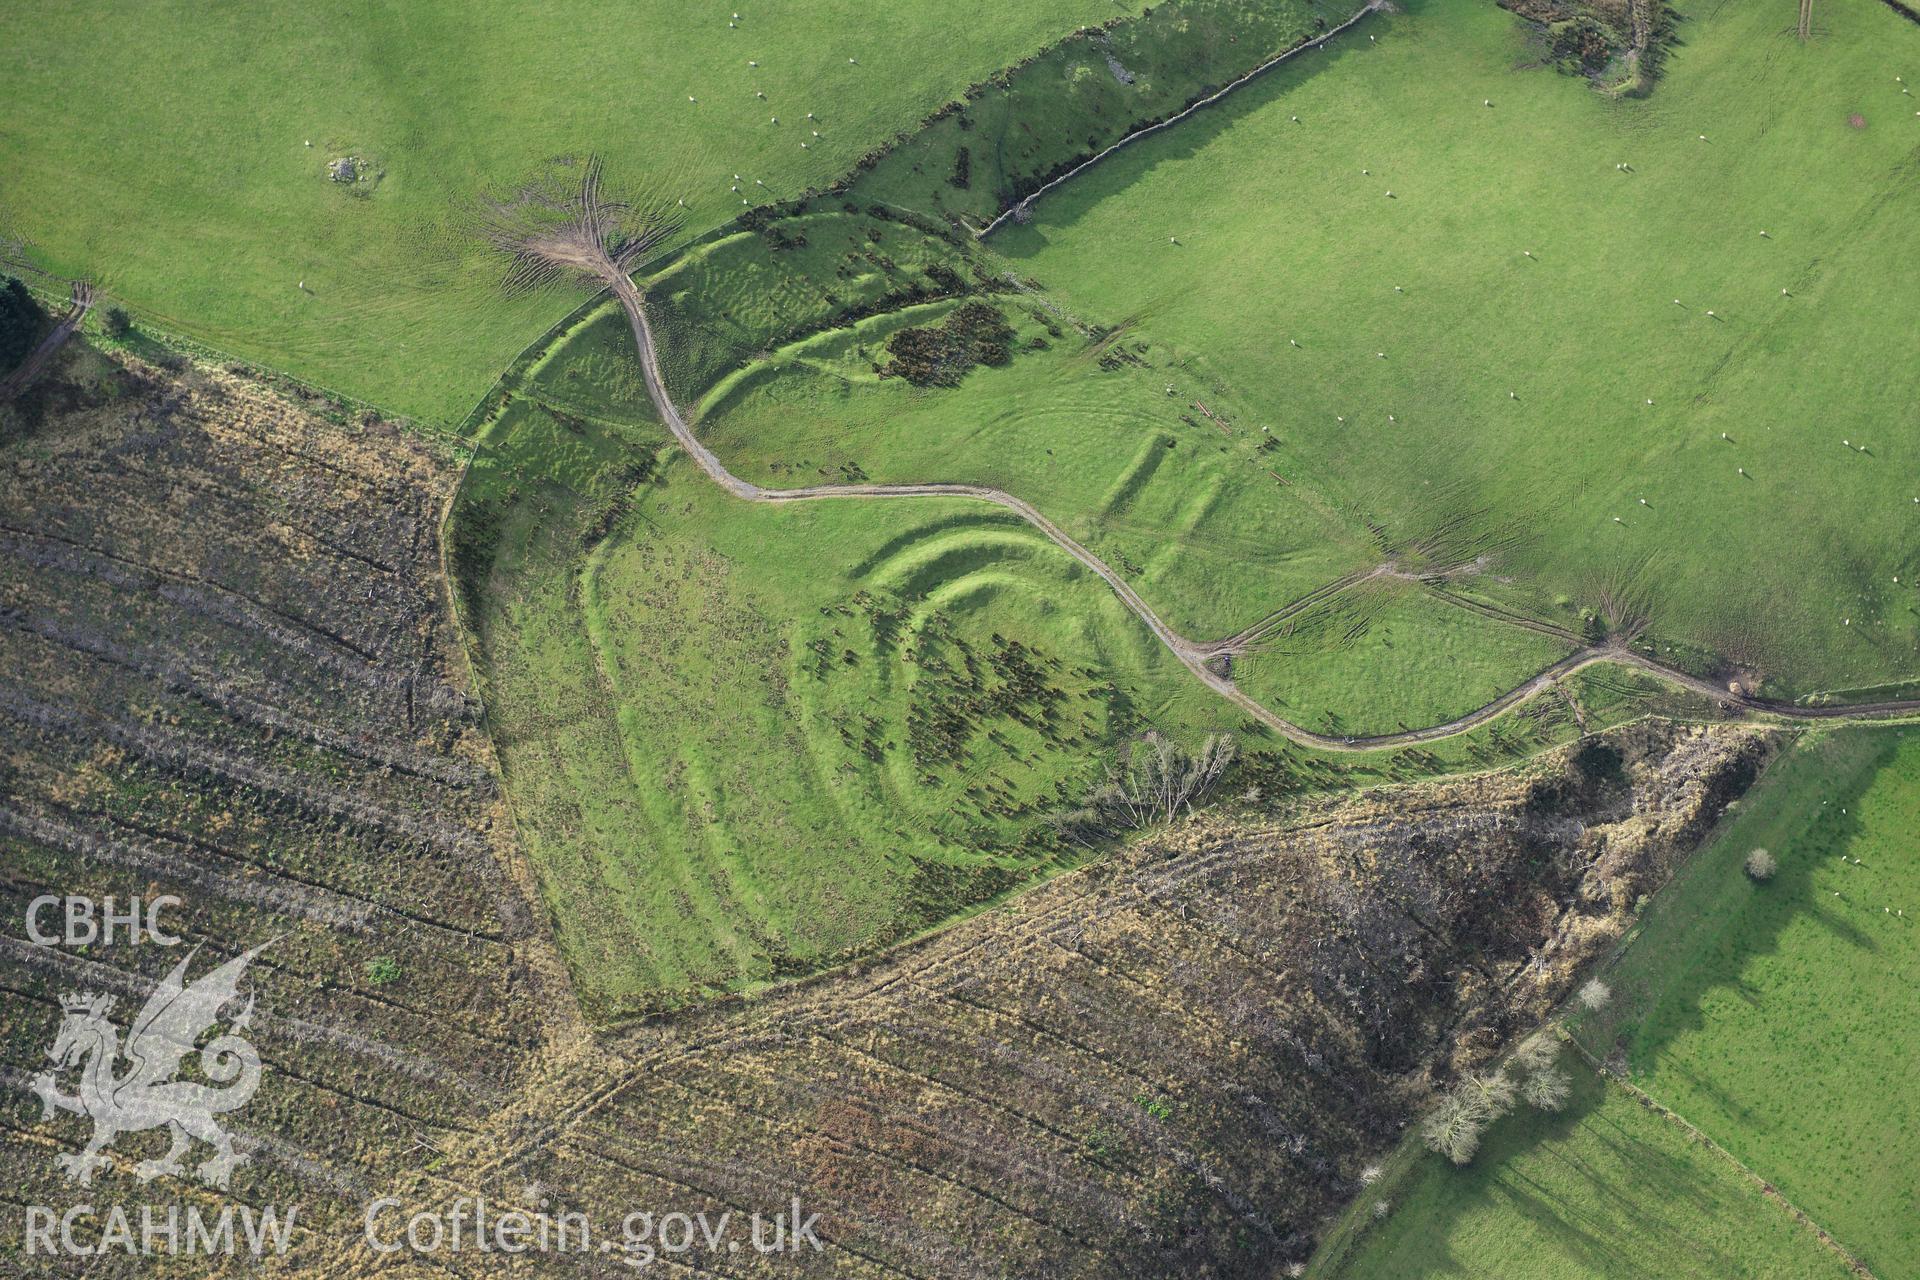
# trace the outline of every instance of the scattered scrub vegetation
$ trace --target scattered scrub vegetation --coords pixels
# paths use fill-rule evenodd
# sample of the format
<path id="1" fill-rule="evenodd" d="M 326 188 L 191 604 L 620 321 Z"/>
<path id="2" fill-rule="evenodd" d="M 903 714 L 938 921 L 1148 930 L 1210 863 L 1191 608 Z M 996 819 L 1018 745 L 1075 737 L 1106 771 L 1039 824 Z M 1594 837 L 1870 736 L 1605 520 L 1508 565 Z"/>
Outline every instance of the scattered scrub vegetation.
<path id="1" fill-rule="evenodd" d="M 939 326 L 905 328 L 892 335 L 886 344 L 891 360 L 878 370 L 883 377 L 899 377 L 917 386 L 957 387 L 967 372 L 977 365 L 1000 366 L 1011 361 L 1014 330 L 998 307 L 977 300 L 960 306 Z"/>

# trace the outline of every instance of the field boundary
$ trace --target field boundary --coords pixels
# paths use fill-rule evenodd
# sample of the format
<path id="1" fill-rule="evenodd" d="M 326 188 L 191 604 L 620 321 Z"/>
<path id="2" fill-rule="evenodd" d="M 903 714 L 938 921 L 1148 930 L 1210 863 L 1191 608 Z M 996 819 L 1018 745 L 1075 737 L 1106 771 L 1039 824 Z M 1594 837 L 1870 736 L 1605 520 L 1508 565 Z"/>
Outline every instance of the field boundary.
<path id="1" fill-rule="evenodd" d="M 1667 1122 L 1677 1127 L 1738 1172 L 1758 1190 L 1762 1197 L 1783 1210 L 1796 1222 L 1813 1234 L 1820 1243 L 1837 1256 L 1862 1280 L 1877 1280 L 1873 1272 L 1841 1242 L 1758 1173 L 1681 1115 L 1622 1076 L 1611 1071 L 1569 1031 L 1563 1037 L 1584 1061 L 1606 1082 L 1620 1089 Z"/>
<path id="2" fill-rule="evenodd" d="M 1370 12 L 1387 10 L 1389 0 L 1370 0 L 1339 25 L 1277 54 L 1215 92 L 1194 102 L 1171 116 L 1136 130 L 1041 186 L 975 232 L 975 240 L 983 240 L 1008 221 L 1031 213 L 1032 204 L 1042 196 L 1137 140 L 1181 122 L 1200 110 L 1221 100 L 1238 89 L 1299 54 L 1322 46 L 1354 26 Z"/>
<path id="3" fill-rule="evenodd" d="M 1899 0 L 1881 0 L 1887 7 L 1900 16 L 1916 24 L 1920 24 L 1920 11 L 1913 8 Z"/>

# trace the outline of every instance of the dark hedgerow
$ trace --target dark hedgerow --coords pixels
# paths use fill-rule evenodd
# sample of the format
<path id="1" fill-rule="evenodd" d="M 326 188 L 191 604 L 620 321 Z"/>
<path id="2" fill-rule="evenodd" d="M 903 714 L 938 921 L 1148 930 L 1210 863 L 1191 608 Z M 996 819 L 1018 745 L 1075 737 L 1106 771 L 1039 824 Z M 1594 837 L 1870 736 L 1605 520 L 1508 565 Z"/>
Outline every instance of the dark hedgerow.
<path id="1" fill-rule="evenodd" d="M 886 344 L 891 360 L 878 370 L 883 377 L 900 377 L 917 386 L 955 386 L 975 364 L 999 366 L 1010 362 L 1015 331 L 1001 312 L 989 303 L 975 301 L 959 307 L 941 325 L 904 328 L 893 335 Z"/>
<path id="2" fill-rule="evenodd" d="M 0 288 L 0 374 L 5 374 L 23 361 L 39 339 L 39 332 L 45 318 L 44 312 L 22 282 L 13 278 L 6 278 Z"/>

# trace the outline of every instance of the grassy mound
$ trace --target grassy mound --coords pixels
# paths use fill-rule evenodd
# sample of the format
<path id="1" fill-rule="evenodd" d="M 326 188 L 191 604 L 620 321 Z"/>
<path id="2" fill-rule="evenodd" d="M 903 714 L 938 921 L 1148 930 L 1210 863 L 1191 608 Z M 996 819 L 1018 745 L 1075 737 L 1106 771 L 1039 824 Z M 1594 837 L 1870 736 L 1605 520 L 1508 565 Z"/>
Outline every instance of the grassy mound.
<path id="1" fill-rule="evenodd" d="M 1195 682 L 1101 583 L 1019 521 L 970 502 L 830 501 L 772 508 L 739 502 L 709 483 L 646 428 L 618 428 L 520 399 L 497 423 L 464 488 L 452 535 L 510 800 L 586 1002 L 599 1015 L 636 1012 L 804 971 L 917 931 L 1063 864 L 1045 822 L 1096 785 L 1120 743 L 1151 726 L 1189 741 L 1238 717 Z"/>

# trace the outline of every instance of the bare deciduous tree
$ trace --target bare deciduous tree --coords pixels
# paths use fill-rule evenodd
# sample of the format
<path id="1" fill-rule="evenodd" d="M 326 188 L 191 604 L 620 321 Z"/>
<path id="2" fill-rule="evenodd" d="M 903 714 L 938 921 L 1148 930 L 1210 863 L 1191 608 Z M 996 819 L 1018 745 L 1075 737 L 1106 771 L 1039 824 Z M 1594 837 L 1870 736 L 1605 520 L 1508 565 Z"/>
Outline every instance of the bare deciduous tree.
<path id="1" fill-rule="evenodd" d="M 1558 1112 L 1565 1106 L 1570 1094 L 1571 1082 L 1566 1072 L 1556 1066 L 1547 1066 L 1531 1073 L 1526 1077 L 1521 1086 L 1521 1095 L 1529 1105 L 1541 1110 Z"/>
<path id="2" fill-rule="evenodd" d="M 1057 831 L 1076 842 L 1089 845 L 1096 839 L 1174 819 L 1184 807 L 1189 812 L 1211 792 L 1237 756 L 1237 741 L 1230 735 L 1211 735 L 1197 753 L 1191 753 L 1157 731 L 1150 731 L 1126 753 L 1122 760 L 1080 808 L 1054 816 L 1050 821 Z"/>
<path id="3" fill-rule="evenodd" d="M 1422 1126 L 1422 1137 L 1428 1147 L 1459 1166 L 1470 1162 L 1478 1147 L 1482 1131 L 1489 1119 L 1478 1107 L 1473 1099 L 1456 1089 L 1445 1095 L 1438 1106 L 1428 1116 Z"/>
<path id="4" fill-rule="evenodd" d="M 1542 1030 L 1528 1037 L 1516 1049 L 1509 1065 L 1521 1075 L 1519 1090 L 1521 1099 L 1531 1106 L 1541 1110 L 1558 1111 L 1565 1106 L 1571 1091 L 1570 1077 L 1558 1065 L 1560 1046 L 1550 1030 Z"/>
<path id="5" fill-rule="evenodd" d="M 1170 821 L 1184 807 L 1190 811 L 1194 802 L 1205 797 L 1235 758 L 1237 741 L 1229 735 L 1211 735 L 1197 754 L 1191 754 L 1170 739 L 1152 730 L 1128 752 L 1120 767 L 1110 772 L 1107 783 L 1094 794 L 1093 803 L 1127 816 L 1129 826 L 1140 827 L 1159 821 Z"/>

